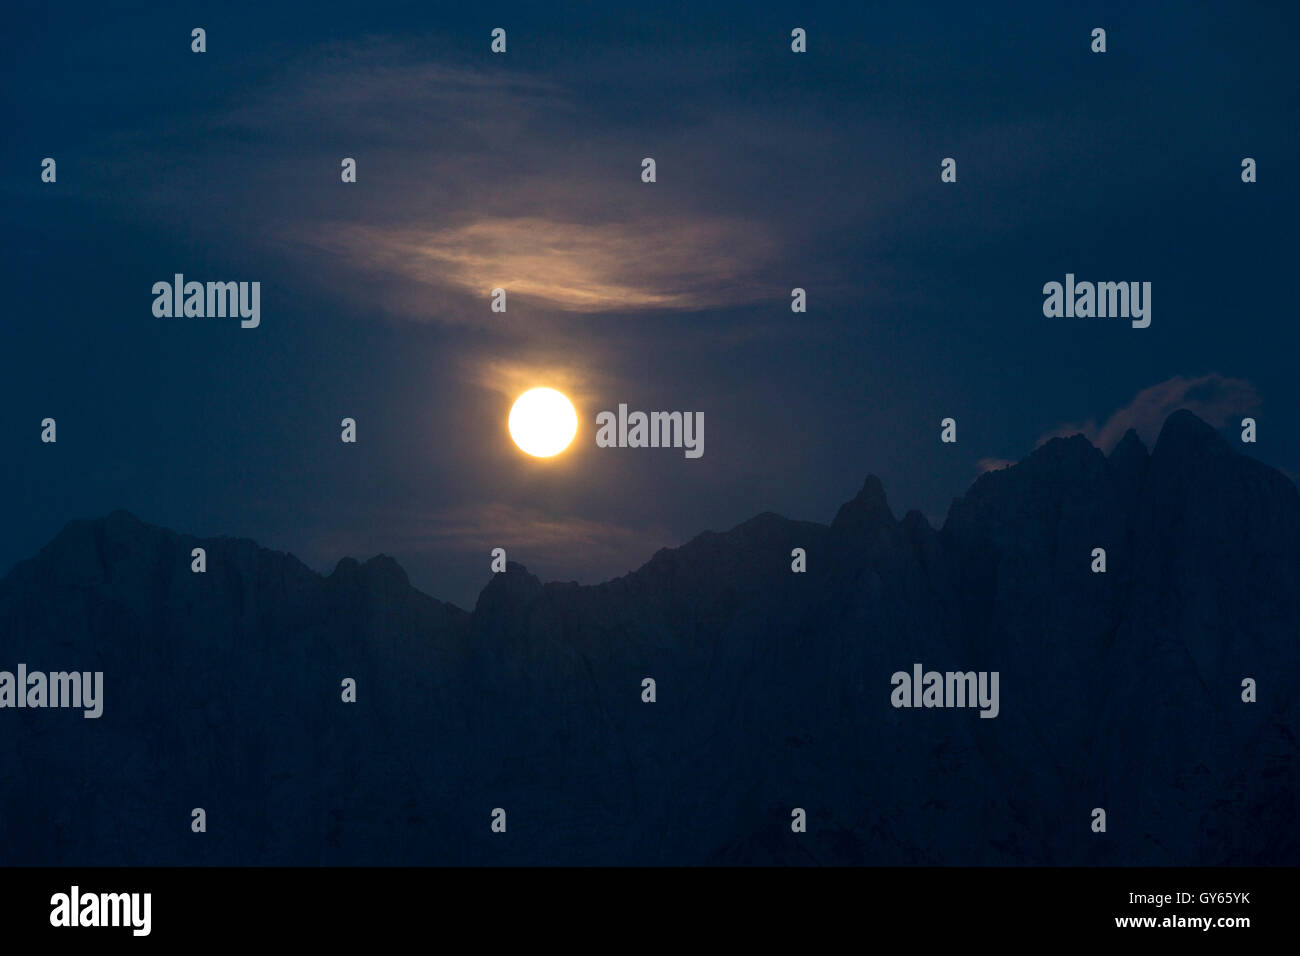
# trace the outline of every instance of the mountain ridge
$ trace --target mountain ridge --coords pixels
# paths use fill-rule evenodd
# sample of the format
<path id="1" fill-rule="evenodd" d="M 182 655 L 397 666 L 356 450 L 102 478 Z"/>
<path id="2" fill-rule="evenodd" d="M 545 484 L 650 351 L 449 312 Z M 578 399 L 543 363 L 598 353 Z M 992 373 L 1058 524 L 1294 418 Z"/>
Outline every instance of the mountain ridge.
<path id="1" fill-rule="evenodd" d="M 983 485 L 1005 481 L 1028 464 L 1038 465 L 1046 459 L 1065 466 L 1094 456 L 1140 480 L 1154 455 L 1130 427 L 1108 457 L 1082 434 L 1054 437 L 1039 445 L 1029 455 L 1008 467 L 981 474 L 961 497 L 954 499 L 944 523 L 936 530 L 919 510 L 910 510 L 900 519 L 893 516 L 881 478 L 871 473 L 855 496 L 842 504 L 828 525 L 804 519 L 792 519 L 771 511 L 761 512 L 723 532 L 705 530 L 680 545 L 662 548 L 637 568 L 620 576 L 580 587 L 598 587 L 644 571 L 662 554 L 687 550 L 701 541 L 736 535 L 743 537 L 749 529 L 774 520 L 784 526 L 804 526 L 813 534 L 860 525 L 911 526 L 913 534 L 926 530 L 942 534 L 956 511 Z M 143 520 L 126 509 L 116 509 L 99 518 L 71 519 L 36 556 L 18 562 L 0 582 L 85 526 L 92 529 L 98 540 L 106 530 L 133 525 L 187 546 L 210 548 L 213 544 L 242 551 L 252 549 L 294 564 L 323 580 L 353 580 L 358 573 L 363 578 L 380 575 L 406 585 L 423 596 L 462 613 L 473 613 L 414 586 L 397 560 L 382 552 L 364 560 L 346 555 L 339 558 L 331 572 L 323 574 L 310 568 L 291 552 L 268 548 L 251 538 L 224 535 L 198 537 Z M 1202 444 L 1254 464 L 1294 487 L 1288 475 L 1263 463 L 1235 454 L 1220 434 L 1189 410 L 1176 410 L 1168 417 L 1155 446 L 1171 442 Z M 574 583 L 555 580 L 542 585 Z M 526 566 L 509 561 L 526 571 Z"/>
<path id="2" fill-rule="evenodd" d="M 1016 465 L 978 477 L 936 530 L 915 510 L 896 518 L 875 475 L 825 525 L 762 513 L 724 532 L 704 532 L 599 585 L 542 581 L 517 562 L 490 577 L 470 612 L 418 591 L 392 557 L 342 558 L 327 576 L 243 538 L 199 539 L 146 525 L 124 512 L 69 524 L 43 549 L 0 580 L 0 635 L 8 664 L 104 671 L 103 717 L 0 709 L 18 730 L 0 739 L 0 832 L 0 862 L 85 864 L 698 863 L 1058 864 L 1297 863 L 1299 657 L 1300 495 L 1286 476 L 1237 452 L 1195 416 L 1174 414 L 1150 451 L 1127 434 L 1108 457 L 1081 436 L 1049 440 Z M 890 674 L 924 669 L 999 671 L 1002 701 L 995 720 L 961 709 L 892 707 Z M 510 810 L 509 839 L 488 829 L 493 807 Z M 188 811 L 206 808 L 210 832 L 191 834 Z M 206 574 L 190 572 L 191 548 L 208 548 Z M 808 810 L 808 833 L 790 832 L 793 807 Z M 1111 830 L 1091 832 L 1092 808 L 1106 808 Z M 1245 677 L 1258 680 L 1258 703 L 1241 700 Z M 808 570 L 792 572 L 792 549 L 804 548 Z M 355 680 L 356 703 L 343 703 L 343 680 Z M 1097 547 L 1105 549 L 1106 573 L 1094 573 Z M 88 800 L 84 780 L 112 799 Z"/>

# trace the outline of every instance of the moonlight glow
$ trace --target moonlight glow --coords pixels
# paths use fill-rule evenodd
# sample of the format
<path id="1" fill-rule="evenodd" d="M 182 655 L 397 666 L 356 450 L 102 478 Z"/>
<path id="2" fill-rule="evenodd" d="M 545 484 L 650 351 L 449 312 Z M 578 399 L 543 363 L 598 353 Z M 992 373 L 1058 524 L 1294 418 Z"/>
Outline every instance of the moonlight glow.
<path id="1" fill-rule="evenodd" d="M 514 441 L 523 452 L 536 457 L 552 457 L 567 448 L 577 432 L 577 415 L 573 405 L 565 395 L 551 388 L 539 387 L 523 393 L 515 402 L 509 414 L 508 429 Z"/>

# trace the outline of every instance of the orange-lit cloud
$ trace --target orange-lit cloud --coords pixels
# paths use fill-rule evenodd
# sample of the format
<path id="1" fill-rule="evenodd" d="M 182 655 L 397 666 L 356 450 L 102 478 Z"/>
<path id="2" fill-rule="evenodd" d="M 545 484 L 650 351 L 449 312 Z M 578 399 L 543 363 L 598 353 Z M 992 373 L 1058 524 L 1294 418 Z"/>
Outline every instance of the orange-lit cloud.
<path id="1" fill-rule="evenodd" d="M 519 296 L 563 311 L 590 312 L 650 309 L 683 310 L 742 304 L 770 297 L 774 291 L 761 277 L 777 250 L 754 224 L 693 219 L 688 217 L 635 222 L 587 224 L 534 217 L 481 219 L 464 225 L 440 228 L 343 224 L 317 230 L 315 244 L 342 256 L 355 270 L 386 273 L 431 286 L 450 286 L 483 299 L 484 312 L 491 289 L 505 288 L 508 302 Z"/>
<path id="2" fill-rule="evenodd" d="M 1254 411 L 1259 407 L 1260 397 L 1253 384 L 1245 380 L 1226 377 L 1216 372 L 1193 378 L 1177 376 L 1141 390 L 1128 405 L 1116 412 L 1100 426 L 1093 419 L 1082 423 L 1063 424 L 1040 439 L 1039 445 L 1051 438 L 1081 433 L 1105 452 L 1112 450 L 1131 427 L 1148 447 L 1152 447 L 1167 417 L 1177 409 L 1189 409 L 1216 429 L 1224 427 L 1230 416 Z"/>

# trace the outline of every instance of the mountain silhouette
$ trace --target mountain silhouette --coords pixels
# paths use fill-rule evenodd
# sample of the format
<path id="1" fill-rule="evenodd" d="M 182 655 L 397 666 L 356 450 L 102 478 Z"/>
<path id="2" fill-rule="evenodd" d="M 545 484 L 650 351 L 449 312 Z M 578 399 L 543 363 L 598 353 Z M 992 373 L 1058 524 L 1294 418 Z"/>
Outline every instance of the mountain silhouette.
<path id="1" fill-rule="evenodd" d="M 706 532 L 624 576 L 595 586 L 542 582 L 517 563 L 492 576 L 470 613 L 416 591 L 393 559 L 342 560 L 328 577 L 244 539 L 196 539 L 145 524 L 125 512 L 68 524 L 42 551 L 0 580 L 0 669 L 103 671 L 103 717 L 88 721 L 77 710 L 0 709 L 0 862 L 7 864 L 1298 864 L 1296 736 L 1300 731 L 1300 496 L 1289 478 L 1234 449 L 1203 421 L 1183 410 L 1170 416 L 1150 453 L 1131 431 L 1107 457 L 1082 436 L 1049 440 L 1019 464 L 980 476 L 936 530 L 916 511 L 896 519 L 875 476 L 825 525 L 762 514 L 724 533 Z M 974 708 L 894 708 L 890 675 L 918 664 L 935 671 L 998 671 L 1000 713 L 984 720 Z M 191 809 L 206 810 L 207 833 L 191 833 Z M 191 550 L 206 548 L 206 573 L 191 572 Z M 807 811 L 807 833 L 791 832 L 792 809 Z M 493 808 L 507 810 L 507 832 L 491 832 Z M 805 549 L 807 572 L 792 573 L 792 549 Z M 1244 679 L 1257 680 L 1258 702 L 1242 701 Z M 356 703 L 341 701 L 343 679 L 356 680 Z M 1106 549 L 1106 573 L 1092 572 L 1094 548 Z M 1093 808 L 1106 810 L 1106 832 L 1092 832 Z M 642 702 L 645 677 L 655 679 L 656 701 Z"/>

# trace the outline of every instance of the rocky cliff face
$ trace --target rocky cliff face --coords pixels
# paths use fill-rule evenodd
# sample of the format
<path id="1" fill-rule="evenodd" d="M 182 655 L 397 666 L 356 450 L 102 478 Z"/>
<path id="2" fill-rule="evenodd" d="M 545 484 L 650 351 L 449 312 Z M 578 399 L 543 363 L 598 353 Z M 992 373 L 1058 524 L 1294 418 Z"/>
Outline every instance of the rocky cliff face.
<path id="1" fill-rule="evenodd" d="M 916 512 L 896 520 L 874 476 L 828 526 L 767 515 L 657 554 L 639 571 L 594 587 L 542 583 L 517 564 L 491 579 L 471 614 L 418 593 L 392 559 L 343 560 L 328 578 L 244 540 L 199 540 L 148 526 L 123 513 L 70 526 L 0 583 L 0 668 L 104 670 L 104 717 L 85 721 L 77 711 L 0 710 L 0 863 L 1134 863 L 1297 863 L 1300 588 L 1300 500 L 1290 480 L 1233 450 L 1192 414 L 1174 414 L 1150 454 L 1132 433 L 1107 457 L 1081 437 L 1052 440 L 1020 464 L 979 478 L 936 532 Z M 918 663 L 937 671 L 999 671 L 1000 715 L 983 720 L 976 709 L 893 708 L 890 675 Z M 190 573 L 190 550 L 207 548 L 207 574 Z M 190 833 L 191 808 L 206 808 L 208 833 Z M 492 808 L 507 809 L 507 834 L 489 832 Z M 791 808 L 807 809 L 808 833 L 791 833 Z M 1092 808 L 1107 809 L 1107 833 L 1090 832 Z M 1241 702 L 1244 677 L 1259 681 L 1258 703 Z M 340 702 L 342 678 L 357 680 L 357 703 Z M 807 550 L 807 573 L 791 573 L 792 548 Z M 1093 548 L 1106 549 L 1106 574 L 1091 573 Z M 656 680 L 657 702 L 641 702 L 644 677 Z"/>

